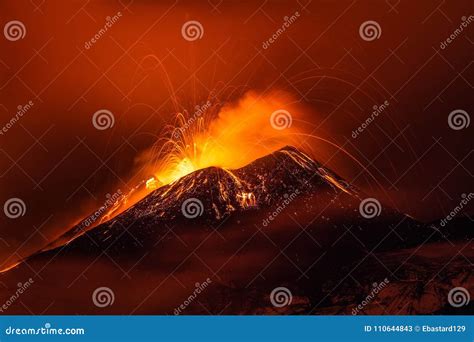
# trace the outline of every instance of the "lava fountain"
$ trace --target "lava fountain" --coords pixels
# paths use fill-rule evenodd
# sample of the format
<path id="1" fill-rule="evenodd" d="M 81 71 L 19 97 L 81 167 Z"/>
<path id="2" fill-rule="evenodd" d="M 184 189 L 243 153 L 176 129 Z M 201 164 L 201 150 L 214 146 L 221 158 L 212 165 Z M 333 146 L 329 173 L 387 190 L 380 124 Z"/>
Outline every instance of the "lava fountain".
<path id="1" fill-rule="evenodd" d="M 172 123 L 165 127 L 162 136 L 151 147 L 136 158 L 138 172 L 134 178 L 135 184 L 128 193 L 124 194 L 116 202 L 96 223 L 102 223 L 114 217 L 133 205 L 154 190 L 164 185 L 170 184 L 184 176 L 197 170 L 213 166 L 229 170 L 239 168 L 286 145 L 301 146 L 301 136 L 304 132 L 301 124 L 305 122 L 301 119 L 305 109 L 290 95 L 284 92 L 275 92 L 265 95 L 260 95 L 254 92 L 248 92 L 236 101 L 223 103 L 215 97 L 210 97 L 191 111 L 185 111 L 177 113 Z"/>
<path id="2" fill-rule="evenodd" d="M 298 139 L 295 134 L 298 130 L 298 118 L 301 111 L 290 96 L 284 93 L 275 93 L 260 97 L 256 93 L 248 92 L 239 101 L 222 105 L 215 99 L 210 99 L 202 105 L 196 107 L 194 112 L 185 112 L 176 114 L 175 123 L 166 127 L 165 138 L 157 141 L 155 145 L 139 158 L 146 163 L 145 170 L 154 176 L 147 181 L 147 188 L 152 189 L 162 185 L 171 183 L 184 176 L 194 171 L 212 166 L 220 167 L 226 169 L 234 169 L 244 166 L 252 161 L 286 145 L 298 145 Z"/>
<path id="3" fill-rule="evenodd" d="M 213 166 L 222 168 L 232 174 L 231 170 L 242 167 L 287 145 L 294 146 L 301 150 L 311 152 L 315 140 L 322 142 L 317 146 L 323 145 L 342 152 L 355 162 L 374 179 L 363 164 L 341 146 L 325 138 L 312 134 L 315 127 L 304 118 L 312 112 L 287 92 L 275 91 L 264 95 L 253 92 L 247 92 L 239 100 L 222 104 L 216 97 L 210 97 L 192 111 L 184 111 L 176 114 L 174 122 L 164 128 L 163 137 L 157 140 L 152 147 L 139 155 L 136 160 L 139 170 L 136 177 L 138 183 L 129 193 L 122 196 L 106 214 L 102 216 L 98 223 L 107 221 L 133 205 L 154 190 L 164 185 L 170 184 L 194 171 Z"/>
<path id="4" fill-rule="evenodd" d="M 102 223 L 114 217 L 133 205 L 154 190 L 164 185 L 171 184 L 184 176 L 197 170 L 209 167 L 220 167 L 232 175 L 232 170 L 242 167 L 259 158 L 269 154 L 287 145 L 294 146 L 302 150 L 311 150 L 315 138 L 324 145 L 343 152 L 373 178 L 364 165 L 342 147 L 326 138 L 312 134 L 314 127 L 303 118 L 311 112 L 291 95 L 285 92 L 276 91 L 266 94 L 258 94 L 254 92 L 247 92 L 238 100 L 222 104 L 216 97 L 210 97 L 192 111 L 185 111 L 177 113 L 172 124 L 166 126 L 162 135 L 150 148 L 139 155 L 136 160 L 138 171 L 135 178 L 135 185 L 128 194 L 124 194 L 100 219 L 97 223 Z"/>

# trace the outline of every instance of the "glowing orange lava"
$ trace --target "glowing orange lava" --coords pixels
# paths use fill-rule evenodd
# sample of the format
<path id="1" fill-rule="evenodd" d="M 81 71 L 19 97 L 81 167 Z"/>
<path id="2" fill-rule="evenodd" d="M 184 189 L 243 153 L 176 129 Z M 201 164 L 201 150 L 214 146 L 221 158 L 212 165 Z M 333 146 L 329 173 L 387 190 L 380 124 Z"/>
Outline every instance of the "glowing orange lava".
<path id="1" fill-rule="evenodd" d="M 194 110 L 176 114 L 175 122 L 165 128 L 162 138 L 157 141 L 154 146 L 140 155 L 137 159 L 141 171 L 136 177 L 138 184 L 120 198 L 96 223 L 102 223 L 114 217 L 130 207 L 154 190 L 164 185 L 170 184 L 197 170 L 213 166 L 222 168 L 235 178 L 230 170 L 239 168 L 286 145 L 298 146 L 299 134 L 297 120 L 301 114 L 301 109 L 294 103 L 298 102 L 287 93 L 279 92 L 264 95 L 248 92 L 238 101 L 222 105 L 215 97 L 200 105 L 196 106 Z M 238 200 L 245 206 L 250 207 L 255 205 L 255 195 L 251 193 L 242 193 Z"/>
<path id="2" fill-rule="evenodd" d="M 152 191 L 153 190 L 157 189 L 159 186 L 159 182 L 155 177 L 151 177 L 151 178 L 147 180 L 145 184 L 146 188 L 147 189 Z"/>
<path id="3" fill-rule="evenodd" d="M 209 100 L 205 110 L 200 110 L 203 106 L 197 106 L 195 111 L 191 113 L 177 114 L 176 125 L 167 127 L 167 134 L 172 137 L 164 141 L 158 141 L 156 146 L 148 152 L 144 159 L 149 161 L 147 172 L 153 174 L 160 184 L 169 184 L 194 171 L 212 166 L 220 167 L 226 169 L 235 169 L 246 165 L 256 159 L 286 145 L 296 145 L 298 141 L 294 134 L 297 130 L 294 123 L 299 114 L 297 110 L 293 110 L 292 101 L 289 96 L 283 93 L 262 96 L 252 93 L 247 93 L 240 101 L 222 106 Z M 293 124 L 287 127 L 277 126 L 286 122 L 271 122 L 278 119 L 272 113 L 282 110 L 287 113 L 282 119 Z"/>

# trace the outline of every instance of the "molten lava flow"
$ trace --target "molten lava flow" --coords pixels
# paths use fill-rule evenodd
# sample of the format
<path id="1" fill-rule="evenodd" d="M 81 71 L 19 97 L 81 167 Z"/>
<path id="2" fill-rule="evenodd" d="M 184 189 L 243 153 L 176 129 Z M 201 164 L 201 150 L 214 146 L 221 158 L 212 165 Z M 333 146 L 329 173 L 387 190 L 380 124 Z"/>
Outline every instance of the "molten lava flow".
<path id="1" fill-rule="evenodd" d="M 147 180 L 145 184 L 146 188 L 147 189 L 152 191 L 153 190 L 157 189 L 159 186 L 159 182 L 155 177 L 151 177 L 151 178 Z"/>
<path id="2" fill-rule="evenodd" d="M 294 105 L 288 105 L 295 101 L 283 93 L 277 93 L 265 96 L 259 96 L 253 93 L 247 93 L 239 102 L 225 105 L 221 108 L 218 103 L 206 102 L 207 106 L 205 111 L 198 110 L 193 113 L 178 114 L 176 125 L 167 127 L 169 139 L 157 142 L 157 146 L 147 153 L 148 169 L 161 184 L 169 184 L 194 171 L 211 166 L 220 167 L 226 169 L 235 169 L 243 166 L 286 145 L 297 145 L 295 121 L 299 114 Z M 275 117 L 274 112 L 282 112 L 283 117 Z"/>

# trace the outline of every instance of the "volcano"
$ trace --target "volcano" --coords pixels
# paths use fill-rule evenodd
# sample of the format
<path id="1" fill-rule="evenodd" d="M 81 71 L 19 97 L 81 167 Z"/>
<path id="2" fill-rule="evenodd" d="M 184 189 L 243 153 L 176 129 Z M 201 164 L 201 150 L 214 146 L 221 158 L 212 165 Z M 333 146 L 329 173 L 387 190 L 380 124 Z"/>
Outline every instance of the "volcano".
<path id="1" fill-rule="evenodd" d="M 273 206 L 299 195 L 315 197 L 306 201 L 306 210 L 310 211 L 327 200 L 333 208 L 338 205 L 335 200 L 343 207 L 342 202 L 360 202 L 358 191 L 331 171 L 293 147 L 285 147 L 242 168 L 234 170 L 212 167 L 199 170 L 185 176 L 169 185 L 159 188 L 123 213 L 111 220 L 94 228 L 79 239 L 72 242 L 70 247 L 78 245 L 85 249 L 89 245 L 103 249 L 113 245 L 133 249 L 135 244 L 125 239 L 117 244 L 124 230 L 119 227 L 128 227 L 130 234 L 135 236 L 140 245 L 152 243 L 160 234 L 160 224 L 172 224 L 178 221 L 183 224 L 207 223 L 211 225 L 216 225 L 232 216 L 245 215 L 269 209 Z M 82 234 L 84 225 L 80 223 L 47 247 L 60 245 L 62 241 L 72 240 Z M 357 208 L 353 206 L 345 209 L 354 212 Z M 196 214 L 185 212 L 189 210 L 197 210 Z"/>
<path id="2" fill-rule="evenodd" d="M 94 228 L 82 235 L 84 226 L 80 223 L 45 249 L 60 245 L 65 241 L 69 241 L 67 248 L 82 250 L 89 252 L 107 250 L 112 253 L 115 249 L 121 255 L 145 248 L 150 248 L 162 237 L 164 225 L 208 225 L 213 227 L 222 225 L 223 221 L 243 217 L 273 216 L 273 210 L 295 201 L 301 203 L 297 215 L 310 215 L 319 210 L 333 212 L 332 216 L 348 219 L 352 222 L 360 220 L 366 221 L 359 212 L 359 206 L 362 199 L 360 192 L 336 174 L 294 147 L 288 146 L 257 160 L 242 168 L 234 170 L 212 167 L 199 170 L 185 176 L 169 185 L 161 187 L 117 217 Z M 380 221 L 397 222 L 404 221 L 404 227 L 413 233 L 420 225 L 408 217 L 389 208 L 384 208 L 382 216 L 365 225 L 377 225 Z M 260 225 L 269 225 L 269 219 L 262 218 Z"/>
<path id="3" fill-rule="evenodd" d="M 162 231 L 161 226 L 175 224 L 186 225 L 207 224 L 211 226 L 218 226 L 227 219 L 245 216 L 272 215 L 271 211 L 277 207 L 296 200 L 302 204 L 299 210 L 299 215 L 306 214 L 310 215 L 318 210 L 331 211 L 354 222 L 362 218 L 359 211 L 359 206 L 362 199 L 360 192 L 336 174 L 294 147 L 288 146 L 257 160 L 242 168 L 234 170 L 212 167 L 199 170 L 185 176 L 169 185 L 161 187 L 117 217 L 92 229 L 79 238 L 73 239 L 83 233 L 83 224 L 79 224 L 50 245 L 55 246 L 60 245 L 61 241 L 72 240 L 68 248 L 105 250 L 109 248 L 123 250 L 141 249 L 145 245 L 153 245 L 160 237 Z M 375 219 L 372 224 L 386 220 L 394 222 L 405 221 L 404 225 L 412 230 L 419 225 L 411 219 L 389 208 L 384 208 L 382 216 Z M 270 223 L 262 219 L 262 225 Z M 122 234 L 126 229 L 129 234 Z M 187 210 L 196 212 L 185 213 Z"/>
<path id="4" fill-rule="evenodd" d="M 172 314 L 187 299 L 199 283 L 206 279 L 212 280 L 212 285 L 192 303 L 187 304 L 185 313 L 266 314 L 288 314 L 305 313 L 348 314 L 371 290 L 370 285 L 390 278 L 390 282 L 379 298 L 357 311 L 371 313 L 427 313 L 446 312 L 446 294 L 454 280 L 472 290 L 473 280 L 465 271 L 472 254 L 465 224 L 442 232 L 384 205 L 363 193 L 335 173 L 296 148 L 287 146 L 238 169 L 211 167 L 195 171 L 168 185 L 162 186 L 119 215 L 88 230 L 81 224 L 75 226 L 45 248 L 2 275 L 1 281 L 11 287 L 24 277 L 33 276 L 38 279 L 22 300 L 29 307 L 50 304 L 48 313 L 62 314 L 109 313 Z M 105 284 L 113 290 L 118 303 L 105 309 L 96 307 L 89 299 L 94 289 Z M 272 290 L 283 287 L 290 291 L 292 300 L 284 306 L 274 305 L 271 296 Z M 446 265 L 441 271 L 449 273 L 449 279 L 436 279 L 441 273 L 436 266 L 445 261 Z M 427 296 L 423 288 L 417 288 L 428 280 L 432 296 Z M 463 246 L 464 254 L 457 253 L 448 243 Z M 396 302 L 398 297 L 404 293 L 409 303 Z M 11 310 L 21 314 L 21 306 Z M 383 300 L 391 302 L 380 305 Z M 8 290 L 0 293 L 7 296 Z"/>

